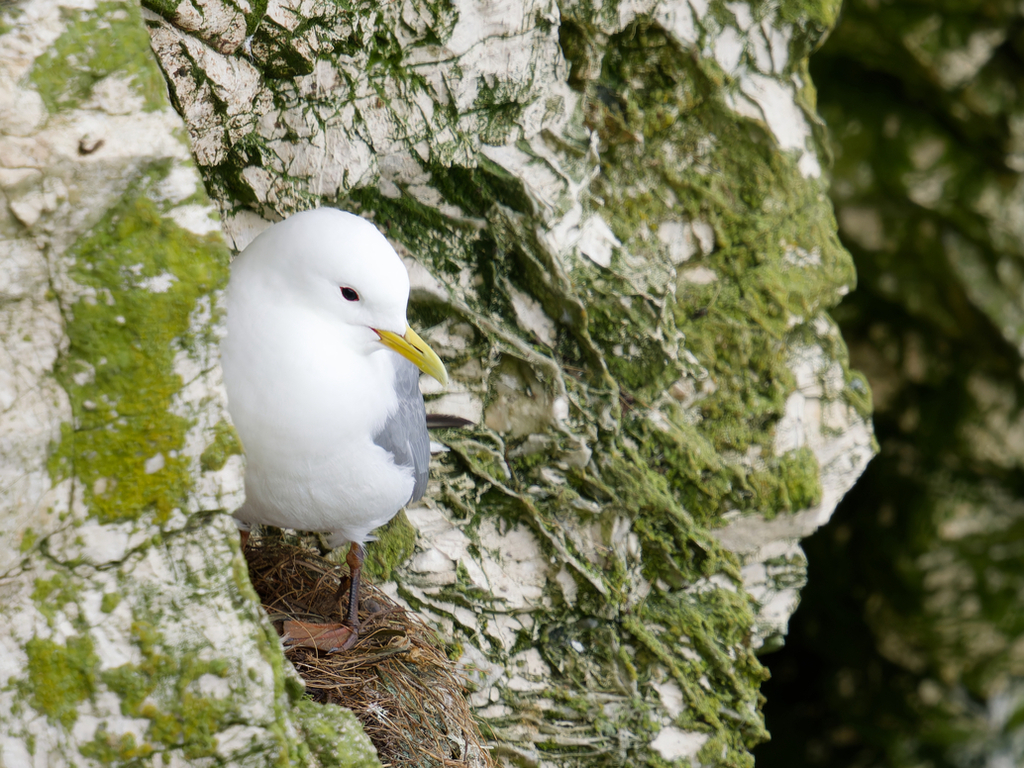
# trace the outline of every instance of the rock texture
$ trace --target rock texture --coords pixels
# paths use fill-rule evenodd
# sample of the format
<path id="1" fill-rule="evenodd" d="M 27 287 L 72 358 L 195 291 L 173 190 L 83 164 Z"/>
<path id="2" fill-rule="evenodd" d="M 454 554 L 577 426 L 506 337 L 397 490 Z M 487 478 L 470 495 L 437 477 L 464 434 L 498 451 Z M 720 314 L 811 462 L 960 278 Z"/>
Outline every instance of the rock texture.
<path id="1" fill-rule="evenodd" d="M 132 764 L 315 764 L 375 765 L 372 748 L 353 717 L 300 702 L 302 684 L 285 664 L 249 587 L 232 524 L 224 513 L 241 501 L 241 458 L 226 416 L 217 353 L 223 318 L 220 295 L 227 276 L 229 253 L 189 152 L 182 121 L 170 106 L 136 5 L 31 0 L 0 10 L 0 478 L 0 764 L 9 767 Z M 344 760 L 333 759 L 321 746 L 326 730 L 333 750 L 344 744 Z"/>
<path id="2" fill-rule="evenodd" d="M 308 206 L 332 204 L 368 215 L 388 234 L 413 274 L 412 320 L 449 364 L 454 382 L 447 392 L 427 391 L 431 409 L 472 418 L 478 427 L 446 437 L 425 504 L 407 511 L 419 539 L 406 562 L 409 522 L 394 523 L 371 556 L 396 595 L 436 624 L 475 681 L 473 700 L 501 758 L 523 765 L 627 764 L 752 766 L 750 748 L 765 737 L 758 690 L 765 673 L 754 652 L 783 633 L 805 571 L 798 540 L 828 518 L 873 451 L 866 381 L 848 368 L 845 346 L 827 312 L 853 285 L 852 263 L 839 243 L 822 173 L 821 129 L 805 57 L 834 22 L 835 6 L 632 2 L 603 7 L 571 3 L 425 2 L 340 4 L 304 2 L 146 4 L 146 24 L 199 169 L 232 246 L 240 249 L 269 222 Z M 217 501 L 148 506 L 135 524 L 163 557 L 172 538 L 184 561 L 215 582 L 230 557 L 228 522 L 209 510 L 230 507 L 237 477 L 225 463 L 224 495 Z M 285 755 L 303 734 L 313 751 L 345 727 L 340 714 L 314 728 L 309 706 L 291 704 L 278 648 L 267 641 L 243 657 L 266 659 L 278 684 L 260 687 L 279 728 L 252 732 L 247 761 L 270 760 L 262 739 L 277 738 Z M 184 476 L 198 478 L 215 465 L 168 445 L 134 460 L 156 474 L 196 460 Z M 107 457 L 99 445 L 68 467 L 59 448 L 49 451 L 45 489 Z M 104 523 L 104 474 L 83 474 L 82 517 Z M 208 331 L 182 354 L 208 354 L 224 260 L 219 271 L 206 282 Z M 239 576 L 231 610 L 253 616 L 238 631 L 254 639 L 263 632 Z M 149 625 L 164 629 L 174 591 L 150 589 Z M 205 422 L 218 462 L 236 449 L 217 416 Z M 61 17 L 87 26 L 122 6 L 72 8 Z M 197 524 L 214 531 L 226 554 L 190 548 Z M 189 577 L 189 600 L 204 607 L 214 601 L 212 584 Z M 241 668 L 227 664 L 222 686 L 251 684 Z M 73 726 L 51 718 L 44 726 L 74 746 Z M 56 381 L 53 392 L 76 403 L 74 385 Z M 116 272 L 121 280 L 160 278 L 144 270 Z M 11 99 L 44 93 L 26 80 Z M 166 219 L 148 186 L 137 195 Z M 68 711 L 95 706 L 90 688 Z M 219 414 L 220 403 L 207 392 L 203 412 Z M 225 749 L 212 725 L 203 744 Z M 13 654 L 30 641 L 31 630 L 11 641 Z M 14 583 L 35 590 L 32 576 L 18 575 Z M 139 288 L 159 295 L 160 280 Z"/>
<path id="3" fill-rule="evenodd" d="M 413 314 L 453 367 L 454 387 L 434 396 L 431 408 L 472 418 L 481 426 L 470 436 L 451 436 L 426 505 L 408 512 L 421 537 L 417 552 L 395 581 L 398 595 L 436 621 L 478 672 L 477 704 L 505 753 L 529 762 L 564 763 L 585 750 L 596 763 L 621 764 L 631 753 L 725 764 L 750 761 L 745 749 L 762 737 L 756 690 L 762 671 L 748 649 L 783 630 L 803 575 L 798 540 L 824 521 L 871 454 L 866 385 L 846 368 L 843 344 L 824 312 L 853 282 L 847 255 L 837 246 L 822 181 L 804 55 L 831 20 L 794 9 L 766 15 L 737 3 L 726 10 L 653 4 L 595 10 L 570 5 L 426 4 L 336 6 L 297 2 L 234 15 L 237 30 L 183 28 L 174 13 L 156 7 L 150 33 L 209 187 L 222 207 L 228 237 L 242 248 L 267 221 L 324 202 L 358 210 L 381 225 L 407 259 L 414 277 Z"/>

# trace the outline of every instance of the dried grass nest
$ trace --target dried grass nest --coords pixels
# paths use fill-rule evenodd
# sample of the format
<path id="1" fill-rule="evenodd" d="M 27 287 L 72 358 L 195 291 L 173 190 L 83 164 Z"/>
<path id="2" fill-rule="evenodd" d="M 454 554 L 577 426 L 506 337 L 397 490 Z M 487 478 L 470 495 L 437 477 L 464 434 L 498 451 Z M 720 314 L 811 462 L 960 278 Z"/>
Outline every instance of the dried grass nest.
<path id="1" fill-rule="evenodd" d="M 308 696 L 320 703 L 341 705 L 353 711 L 376 747 L 383 766 L 415 766 L 419 768 L 493 768 L 493 764 L 466 701 L 466 682 L 446 653 L 435 633 L 413 614 L 397 605 L 382 591 L 364 582 L 360 589 L 360 639 L 350 650 L 328 654 L 305 648 L 286 648 L 286 655 L 305 682 Z M 285 620 L 329 623 L 341 621 L 335 598 L 340 582 L 348 582 L 348 570 L 295 543 L 271 536 L 252 536 L 245 551 L 252 583 L 279 634 Z"/>

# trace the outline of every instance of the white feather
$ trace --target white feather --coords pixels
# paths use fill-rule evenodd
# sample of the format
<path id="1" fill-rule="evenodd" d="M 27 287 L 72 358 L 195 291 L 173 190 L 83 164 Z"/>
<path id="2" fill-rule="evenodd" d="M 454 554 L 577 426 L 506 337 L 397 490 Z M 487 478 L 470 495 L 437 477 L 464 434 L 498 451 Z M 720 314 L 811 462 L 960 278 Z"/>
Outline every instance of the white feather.
<path id="1" fill-rule="evenodd" d="M 263 232 L 233 263 L 227 298 L 227 335 L 221 351 L 230 412 L 246 453 L 246 502 L 234 515 L 243 522 L 332 533 L 332 543 L 367 541 L 370 531 L 391 519 L 410 498 L 414 483 L 411 469 L 395 465 L 390 453 L 373 443 L 373 436 L 399 407 L 394 387 L 396 354 L 382 346 L 373 328 L 405 334 L 409 284 L 407 270 L 384 237 L 366 220 L 330 208 L 297 214 Z M 341 287 L 357 290 L 359 302 L 345 301 Z"/>

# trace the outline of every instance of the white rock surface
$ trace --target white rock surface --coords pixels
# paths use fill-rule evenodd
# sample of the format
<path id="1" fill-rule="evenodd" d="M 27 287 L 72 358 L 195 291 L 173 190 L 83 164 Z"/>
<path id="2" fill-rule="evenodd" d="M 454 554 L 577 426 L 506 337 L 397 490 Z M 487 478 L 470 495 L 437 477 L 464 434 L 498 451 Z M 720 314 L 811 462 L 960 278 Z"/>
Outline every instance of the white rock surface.
<path id="1" fill-rule="evenodd" d="M 623 283 L 621 306 L 651 320 L 650 338 L 629 327 L 608 356 L 636 358 L 644 342 L 686 373 L 662 398 L 690 415 L 719 385 L 668 318 L 678 291 L 707 287 L 713 292 L 729 280 L 709 259 L 721 247 L 714 220 L 700 211 L 687 211 L 671 190 L 662 194 L 669 216 L 646 231 L 665 256 L 659 261 L 628 251 L 595 191 L 603 179 L 600 133 L 585 121 L 583 98 L 569 86 L 557 28 L 572 10 L 544 0 L 523 3 L 456 0 L 448 17 L 427 19 L 422 5 L 383 6 L 362 18 L 330 18 L 335 38 L 297 31 L 288 42 L 309 62 L 308 74 L 261 79 L 258 39 L 251 55 L 237 55 L 150 14 L 152 42 L 184 113 L 197 159 L 220 184 L 222 171 L 252 199 L 244 207 L 228 189 L 218 193 L 228 239 L 241 248 L 270 221 L 311 205 L 349 199 L 413 202 L 439 221 L 425 247 L 455 251 L 465 230 L 532 246 L 520 261 L 502 242 L 501 255 L 530 274 L 529 286 L 497 274 L 493 291 L 509 301 L 510 317 L 484 306 L 485 278 L 462 263 L 438 267 L 398 236 L 392 238 L 411 272 L 414 300 L 448 317 L 422 335 L 453 364 L 452 389 L 445 395 L 425 384 L 429 410 L 466 416 L 485 427 L 486 436 L 454 440 L 432 478 L 426 501 L 407 511 L 420 536 L 416 553 L 392 591 L 465 648 L 464 663 L 480 686 L 471 699 L 494 722 L 505 745 L 528 764 L 549 765 L 532 745 L 545 742 L 581 746 L 571 721 L 545 727 L 513 717 L 517 709 L 547 712 L 560 704 L 540 682 L 546 671 L 520 647 L 550 629 L 543 623 L 569 606 L 577 623 L 625 620 L 601 603 L 634 610 L 651 597 L 674 592 L 668 584 L 650 584 L 644 573 L 644 548 L 630 518 L 578 491 L 577 469 L 596 472 L 606 435 L 619 429 L 623 417 L 608 406 L 589 424 L 585 388 L 562 369 L 559 343 L 580 340 L 588 298 L 572 294 L 575 270 Z M 795 603 L 804 565 L 797 541 L 825 521 L 872 453 L 870 426 L 841 400 L 843 367 L 825 353 L 833 327 L 814 309 L 809 317 L 792 317 L 791 330 L 809 325 L 822 342 L 792 349 L 790 366 L 798 382 L 779 427 L 774 453 L 809 447 L 822 467 L 822 505 L 767 521 L 759 514 L 730 519 L 718 538 L 743 559 L 742 583 L 760 607 L 753 643 L 783 630 Z M 808 86 L 791 73 L 790 45 L 797 31 L 774 7 L 731 3 L 712 12 L 707 2 L 632 0 L 597 10 L 589 20 L 602 44 L 642 20 L 658 24 L 672 42 L 722 80 L 721 101 L 739 120 L 753 121 L 808 184 L 820 184 L 820 168 L 803 95 Z M 486 169 L 522 193 L 525 213 L 505 209 L 488 212 L 486 221 L 444 196 L 438 169 Z M 646 742 L 666 759 L 695 758 L 706 736 L 678 728 L 670 684 L 641 693 L 624 680 L 601 703 L 613 712 L 635 694 L 664 710 L 664 720 Z M 393 32 L 400 42 L 403 71 L 415 71 L 415 83 L 369 61 L 365 52 L 375 28 Z M 562 627 L 553 655 L 586 679 L 599 677 L 589 644 Z M 736 594 L 737 582 L 718 574 L 677 592 L 694 601 L 717 592 Z M 670 650 L 682 658 L 699 689 L 711 688 L 702 654 L 681 642 Z M 705 167 L 720 139 L 707 134 L 678 163 Z M 516 459 L 543 457 L 533 484 L 522 490 L 513 474 Z M 565 494 L 565 517 L 554 523 L 529 505 Z M 270 3 L 267 21 L 295 30 L 292 3 Z M 792 247 L 787 264 L 794 270 L 815 268 L 815 250 Z M 496 128 L 488 98 L 522 108 Z M 508 520 L 482 500 L 488 493 L 519 505 Z M 669 416 L 652 406 L 649 421 L 669 429 Z M 733 660 L 750 650 L 737 645 L 719 650 Z M 192 78 L 192 61 L 210 75 L 205 82 Z M 616 571 L 615 595 L 608 585 L 608 570 Z M 214 97 L 225 102 L 215 115 L 209 106 Z M 327 13 L 311 2 L 301 13 Z"/>
<path id="2" fill-rule="evenodd" d="M 217 230 L 216 211 L 205 200 L 179 117 L 168 105 L 145 109 L 140 77 L 114 73 L 98 80 L 84 96 L 48 108 L 32 80 L 33 68 L 61 41 L 80 47 L 75 61 L 50 64 L 89 71 L 97 47 L 116 44 L 106 37 L 112 23 L 138 18 L 137 6 L 79 0 L 29 0 L 3 8 L 0 42 L 0 541 L 0 765 L 54 767 L 97 764 L 89 750 L 153 749 L 167 765 L 198 764 L 215 756 L 252 765 L 276 764 L 300 741 L 280 666 L 273 664 L 269 628 L 257 603 L 241 595 L 235 574 L 241 569 L 234 525 L 223 511 L 242 502 L 242 465 L 237 455 L 218 466 L 202 466 L 200 458 L 227 417 L 216 344 L 222 321 L 220 294 L 212 289 L 187 309 L 188 331 L 196 343 L 182 346 L 165 369 L 119 381 L 125 388 L 155 387 L 153 380 L 173 382 L 169 394 L 152 393 L 147 413 L 117 413 L 121 390 L 96 383 L 111 381 L 108 366 L 133 372 L 145 346 L 103 333 L 127 323 L 115 300 L 155 301 L 182 286 L 167 272 L 146 276 L 116 235 L 102 251 L 106 257 L 126 259 L 109 276 L 86 285 L 80 275 L 98 266 L 80 248 L 128 215 L 117 210 L 146 188 L 141 208 L 155 212 L 143 234 L 148 248 L 169 248 L 161 237 L 187 232 L 206 235 Z M 108 412 L 111 420 L 99 428 L 115 433 L 132 420 L 167 418 L 164 409 L 180 420 L 181 444 L 167 448 L 138 445 L 124 457 L 108 457 L 114 476 L 86 477 L 87 467 L 59 463 L 62 447 L 84 432 L 81 419 Z M 173 479 L 152 491 L 151 507 L 132 499 L 105 518 L 96 500 L 134 482 L 158 483 L 181 464 L 193 480 L 177 497 Z M 191 242 L 193 264 L 225 257 L 224 248 L 213 239 Z M 75 319 L 89 307 L 108 311 L 84 337 Z M 73 389 L 97 384 L 99 395 L 73 408 Z M 140 443 L 175 440 L 154 426 Z M 134 65 L 155 75 L 155 65 L 144 50 Z M 74 39 L 76 24 L 96 27 L 95 36 Z M 84 465 L 98 457 L 69 448 Z M 137 478 L 129 476 L 135 460 L 143 463 Z M 90 356 L 91 343 L 111 356 Z"/>

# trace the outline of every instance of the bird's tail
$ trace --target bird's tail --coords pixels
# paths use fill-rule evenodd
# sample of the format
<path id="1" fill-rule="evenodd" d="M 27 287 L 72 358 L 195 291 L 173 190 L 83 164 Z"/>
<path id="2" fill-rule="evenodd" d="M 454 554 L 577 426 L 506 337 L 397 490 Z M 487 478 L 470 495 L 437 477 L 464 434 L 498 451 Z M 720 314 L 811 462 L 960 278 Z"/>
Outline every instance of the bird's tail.
<path id="1" fill-rule="evenodd" d="M 460 428 L 475 425 L 472 421 L 456 416 L 440 414 L 432 414 L 428 413 L 426 416 L 426 422 L 428 429 L 449 428 Z"/>

